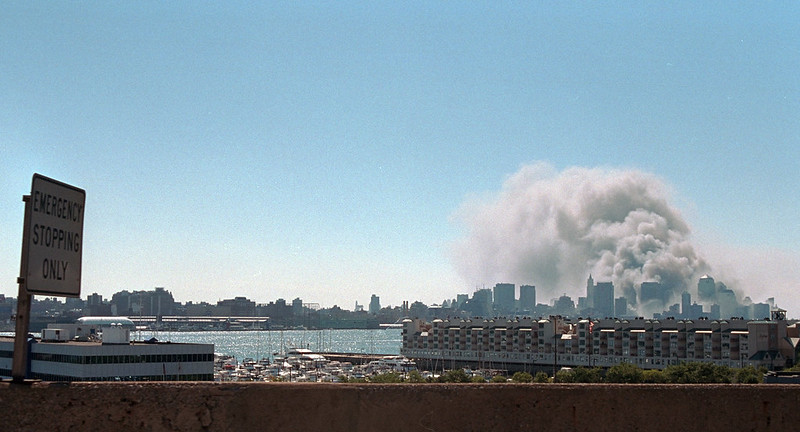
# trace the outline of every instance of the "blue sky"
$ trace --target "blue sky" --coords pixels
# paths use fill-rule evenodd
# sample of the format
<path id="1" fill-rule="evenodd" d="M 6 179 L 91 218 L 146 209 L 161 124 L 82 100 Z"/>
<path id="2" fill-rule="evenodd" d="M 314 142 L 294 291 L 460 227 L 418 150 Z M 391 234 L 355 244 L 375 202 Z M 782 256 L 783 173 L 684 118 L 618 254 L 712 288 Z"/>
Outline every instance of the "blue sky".
<path id="1" fill-rule="evenodd" d="M 800 160 L 800 34 L 796 22 L 800 7 L 791 1 L 762 4 L 692 2 L 604 4 L 593 2 L 549 3 L 348 2 L 251 4 L 247 2 L 5 2 L 0 13 L 0 293 L 15 296 L 23 213 L 22 198 L 35 171 L 87 190 L 82 295 L 165 286 L 180 301 L 221 299 L 243 294 L 262 304 L 280 297 L 351 308 L 378 293 L 384 305 L 419 299 L 430 304 L 496 281 L 464 281 L 452 265 L 449 247 L 464 234 L 453 216 L 467 199 L 494 194 L 523 165 L 544 161 L 559 170 L 574 166 L 635 169 L 654 174 L 673 188 L 674 200 L 708 254 L 742 270 L 741 278 L 773 285 L 779 305 L 794 307 L 790 294 L 798 281 Z"/>

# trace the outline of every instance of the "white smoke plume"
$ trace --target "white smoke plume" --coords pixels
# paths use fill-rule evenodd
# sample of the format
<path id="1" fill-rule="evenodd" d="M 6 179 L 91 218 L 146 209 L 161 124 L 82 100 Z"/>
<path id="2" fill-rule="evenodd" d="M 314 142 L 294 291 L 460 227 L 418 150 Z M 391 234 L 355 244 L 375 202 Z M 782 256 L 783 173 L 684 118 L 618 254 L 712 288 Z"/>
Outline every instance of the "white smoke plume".
<path id="1" fill-rule="evenodd" d="M 697 279 L 709 270 L 708 265 L 695 251 L 690 239 L 690 230 L 680 213 L 670 203 L 669 188 L 656 177 L 639 171 L 572 168 L 559 172 L 546 163 L 525 166 L 506 180 L 500 192 L 494 196 L 465 203 L 456 215 L 467 230 L 465 238 L 454 245 L 454 261 L 462 277 L 477 284 L 503 282 L 536 285 L 539 301 L 566 293 L 574 297 L 586 295 L 586 279 L 590 273 L 596 281 L 613 281 L 616 296 L 624 295 L 635 306 L 641 281 L 658 281 L 671 292 L 670 302 L 676 302 L 684 290 L 696 291 Z"/>

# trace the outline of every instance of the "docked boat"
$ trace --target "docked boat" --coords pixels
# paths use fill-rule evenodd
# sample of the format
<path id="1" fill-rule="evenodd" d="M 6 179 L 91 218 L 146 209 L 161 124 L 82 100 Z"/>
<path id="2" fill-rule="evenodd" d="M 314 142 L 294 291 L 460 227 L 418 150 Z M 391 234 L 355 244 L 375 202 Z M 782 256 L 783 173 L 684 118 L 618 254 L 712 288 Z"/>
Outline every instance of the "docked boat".
<path id="1" fill-rule="evenodd" d="M 371 361 L 368 365 L 368 369 L 372 372 L 381 371 L 389 371 L 401 373 L 406 373 L 417 369 L 415 362 L 403 356 L 385 356 L 379 359 Z"/>

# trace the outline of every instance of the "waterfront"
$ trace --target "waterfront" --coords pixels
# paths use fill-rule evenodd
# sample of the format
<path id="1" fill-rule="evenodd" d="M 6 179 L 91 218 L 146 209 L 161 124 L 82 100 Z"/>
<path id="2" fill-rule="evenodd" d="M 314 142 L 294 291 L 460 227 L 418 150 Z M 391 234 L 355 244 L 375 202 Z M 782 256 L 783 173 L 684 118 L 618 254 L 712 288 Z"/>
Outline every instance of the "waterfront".
<path id="1" fill-rule="evenodd" d="M 132 339 L 146 340 L 154 337 L 160 341 L 167 341 L 179 343 L 214 343 L 216 353 L 232 356 L 239 360 L 246 358 L 260 359 L 296 347 L 307 348 L 320 353 L 330 352 L 398 355 L 400 351 L 402 330 L 397 328 L 389 329 L 279 330 L 225 331 L 170 332 L 166 331 L 136 331 L 131 334 Z"/>

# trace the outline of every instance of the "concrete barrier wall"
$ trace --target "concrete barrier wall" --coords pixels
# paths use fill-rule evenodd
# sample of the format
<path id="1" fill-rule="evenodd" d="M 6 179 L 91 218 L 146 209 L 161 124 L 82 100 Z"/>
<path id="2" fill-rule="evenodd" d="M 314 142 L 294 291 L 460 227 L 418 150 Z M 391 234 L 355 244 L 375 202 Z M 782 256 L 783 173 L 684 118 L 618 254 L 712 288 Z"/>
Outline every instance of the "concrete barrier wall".
<path id="1" fill-rule="evenodd" d="M 1 431 L 261 431 L 672 431 L 758 431 L 797 430 L 800 426 L 800 386 L 780 385 L 691 385 L 523 384 L 336 384 L 280 383 L 218 384 L 210 383 L 37 383 L 32 385 L 3 383 L 0 387 Z"/>

